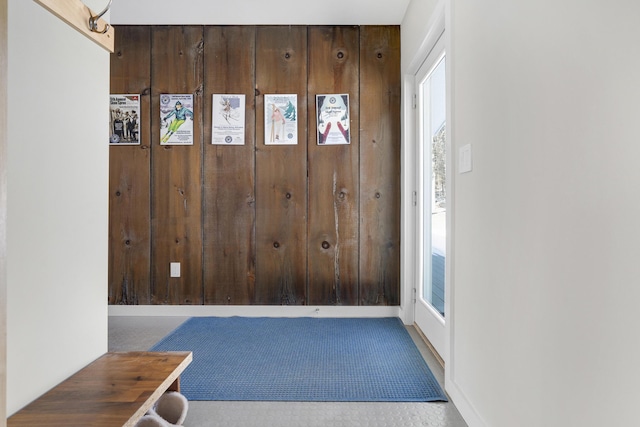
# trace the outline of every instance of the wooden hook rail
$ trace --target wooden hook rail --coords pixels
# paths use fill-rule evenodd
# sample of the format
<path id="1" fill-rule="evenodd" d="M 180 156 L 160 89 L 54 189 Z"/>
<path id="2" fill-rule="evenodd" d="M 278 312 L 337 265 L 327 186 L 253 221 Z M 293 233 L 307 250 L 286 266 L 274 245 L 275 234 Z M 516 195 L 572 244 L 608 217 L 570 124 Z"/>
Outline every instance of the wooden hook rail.
<path id="1" fill-rule="evenodd" d="M 104 11 L 99 14 L 93 12 L 80 0 L 33 0 L 81 33 L 98 44 L 105 49 L 112 53 L 114 52 L 114 41 L 115 31 L 109 24 L 100 17 L 107 11 L 109 6 Z"/>

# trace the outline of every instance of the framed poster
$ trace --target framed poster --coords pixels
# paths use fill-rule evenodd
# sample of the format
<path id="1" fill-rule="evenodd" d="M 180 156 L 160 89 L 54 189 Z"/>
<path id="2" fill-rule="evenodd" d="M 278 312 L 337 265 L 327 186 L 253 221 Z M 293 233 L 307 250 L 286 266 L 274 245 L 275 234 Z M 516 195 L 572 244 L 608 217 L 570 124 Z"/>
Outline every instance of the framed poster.
<path id="1" fill-rule="evenodd" d="M 298 143 L 297 130 L 297 94 L 287 94 L 285 95 L 264 95 L 264 101 L 265 145 L 295 145 Z"/>
<path id="2" fill-rule="evenodd" d="M 245 141 L 245 94 L 236 95 L 226 94 L 212 94 L 212 139 L 211 143 L 217 145 L 244 145 Z"/>
<path id="3" fill-rule="evenodd" d="M 193 145 L 194 141 L 193 134 L 193 94 L 160 94 L 160 109 L 161 145 Z"/>
<path id="4" fill-rule="evenodd" d="M 110 130 L 109 145 L 140 145 L 139 134 L 140 98 L 140 94 L 129 94 L 127 95 L 113 94 L 110 97 Z"/>
<path id="5" fill-rule="evenodd" d="M 331 145 L 350 144 L 350 133 L 349 94 L 318 94 L 316 98 L 317 130 L 317 141 L 318 145 Z"/>

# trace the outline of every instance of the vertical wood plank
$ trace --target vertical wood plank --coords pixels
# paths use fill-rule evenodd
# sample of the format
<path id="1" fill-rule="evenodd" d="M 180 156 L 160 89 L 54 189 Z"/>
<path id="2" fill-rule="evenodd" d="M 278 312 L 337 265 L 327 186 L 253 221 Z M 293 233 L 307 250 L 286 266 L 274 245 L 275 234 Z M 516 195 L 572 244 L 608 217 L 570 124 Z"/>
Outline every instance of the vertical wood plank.
<path id="1" fill-rule="evenodd" d="M 126 145 L 110 147 L 109 204 L 109 304 L 149 304 L 150 300 L 150 197 L 150 67 L 150 27 L 130 26 L 118 27 L 118 37 L 115 47 L 115 52 L 111 56 L 111 72 L 110 93 L 115 94 L 141 94 L 140 102 L 139 133 L 141 144 L 136 146 Z"/>
<path id="2" fill-rule="evenodd" d="M 360 250 L 360 296 L 362 305 L 398 305 L 400 293 L 399 277 L 400 259 L 400 119 L 400 31 L 398 26 L 363 26 L 361 30 L 361 70 L 360 81 L 361 103 L 361 166 L 360 171 L 361 199 Z"/>
<path id="3" fill-rule="evenodd" d="M 202 300 L 202 163 L 202 153 L 203 28 L 199 26 L 169 27 L 154 27 L 152 31 L 152 102 L 151 111 L 152 193 L 151 221 L 152 231 L 152 302 L 156 304 L 200 304 Z M 194 144 L 189 146 L 160 146 L 160 126 L 159 95 L 164 94 L 194 94 Z M 181 278 L 170 278 L 170 262 L 181 262 Z"/>
<path id="4" fill-rule="evenodd" d="M 308 101 L 309 121 L 308 127 L 309 189 L 308 253 L 309 305 L 357 305 L 358 301 L 359 183 L 359 27 L 308 27 L 309 61 Z M 332 145 L 318 146 L 317 141 L 317 123 L 316 94 L 337 94 L 348 93 L 350 104 L 350 145 Z"/>
<path id="5" fill-rule="evenodd" d="M 256 89 L 259 93 L 256 99 L 256 297 L 256 304 L 306 304 L 307 258 L 306 228 L 307 212 L 307 147 L 306 134 L 307 114 L 306 110 L 307 100 L 307 27 L 291 26 L 257 27 L 256 48 Z M 298 94 L 298 144 L 286 146 L 264 145 L 264 94 Z"/>
<path id="6" fill-rule="evenodd" d="M 204 64 L 205 69 L 204 116 L 205 124 L 204 153 L 204 304 L 252 305 L 255 298 L 255 176 L 255 27 L 205 27 L 205 41 Z M 211 144 L 212 124 L 212 94 L 245 94 L 245 146 L 221 146 Z"/>

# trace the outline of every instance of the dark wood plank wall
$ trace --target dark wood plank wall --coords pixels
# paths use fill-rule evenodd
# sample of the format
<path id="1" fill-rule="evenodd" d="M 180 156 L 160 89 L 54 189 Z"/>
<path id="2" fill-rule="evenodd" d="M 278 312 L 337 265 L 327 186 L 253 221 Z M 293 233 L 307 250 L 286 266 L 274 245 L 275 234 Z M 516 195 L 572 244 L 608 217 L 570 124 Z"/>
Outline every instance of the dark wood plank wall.
<path id="1" fill-rule="evenodd" d="M 256 304 L 268 304 L 302 305 L 306 303 L 307 287 L 307 249 L 306 245 L 307 199 L 306 87 L 307 83 L 307 28 L 300 26 L 262 27 L 257 28 L 256 71 L 256 166 L 256 230 L 257 244 L 256 277 L 259 285 L 256 289 Z M 265 94 L 297 94 L 297 104 L 298 144 L 282 146 L 264 144 L 265 135 L 264 120 L 265 108 L 271 108 L 263 103 Z"/>
<path id="2" fill-rule="evenodd" d="M 360 296 L 362 305 L 398 305 L 400 296 L 399 285 L 400 263 L 388 260 L 399 260 L 400 248 L 400 126 L 400 85 L 393 82 L 400 82 L 400 33 L 390 26 L 362 27 L 360 35 L 360 71 L 361 113 L 360 178 L 361 193 L 360 208 Z"/>
<path id="3" fill-rule="evenodd" d="M 152 158 L 151 165 L 152 187 L 151 198 L 152 256 L 150 285 L 153 304 L 201 304 L 203 291 L 202 282 L 203 271 L 202 254 L 202 175 L 203 53 L 203 26 L 170 26 L 153 28 L 151 46 L 151 148 Z M 194 144 L 186 146 L 160 145 L 160 94 L 193 94 L 194 102 L 193 113 Z M 181 278 L 170 278 L 170 262 L 181 262 Z"/>
<path id="4" fill-rule="evenodd" d="M 110 148 L 109 239 L 109 302 L 113 304 L 150 304 L 151 258 L 150 200 L 151 142 L 150 132 L 151 118 L 150 100 L 151 96 L 151 32 L 149 27 L 121 27 L 118 31 L 118 45 L 111 59 L 110 65 L 111 81 L 111 94 L 141 94 L 141 106 L 139 120 L 139 135 L 141 139 L 141 146 L 118 146 Z"/>
<path id="5" fill-rule="evenodd" d="M 400 300 L 400 35 L 398 26 L 150 26 L 119 26 L 111 68 L 111 93 L 142 93 L 141 146 L 111 147 L 109 304 L 183 304 L 398 305 Z M 159 95 L 165 92 L 194 94 L 194 146 L 160 146 Z M 216 93 L 246 94 L 246 142 L 244 146 L 211 146 L 212 94 Z M 349 93 L 351 145 L 317 146 L 315 95 Z M 264 94 L 298 94 L 298 144 L 291 146 L 264 145 Z M 169 278 L 170 262 L 181 262 L 181 278 Z"/>
<path id="6" fill-rule="evenodd" d="M 309 115 L 309 219 L 308 223 L 309 247 L 309 283 L 315 284 L 309 288 L 309 303 L 316 305 L 354 305 L 358 304 L 359 183 L 359 27 L 311 27 L 309 31 L 309 56 L 308 111 L 315 113 Z M 317 142 L 315 94 L 344 94 L 349 94 L 350 107 L 350 145 L 319 146 Z"/>
<path id="7" fill-rule="evenodd" d="M 245 146 L 220 146 L 211 144 L 212 94 L 245 94 L 245 123 L 255 124 L 255 27 L 205 27 L 204 41 L 205 55 L 205 101 L 204 109 L 205 125 L 204 162 L 204 272 L 204 304 L 255 304 L 255 151 L 256 141 L 254 125 L 245 127 Z"/>

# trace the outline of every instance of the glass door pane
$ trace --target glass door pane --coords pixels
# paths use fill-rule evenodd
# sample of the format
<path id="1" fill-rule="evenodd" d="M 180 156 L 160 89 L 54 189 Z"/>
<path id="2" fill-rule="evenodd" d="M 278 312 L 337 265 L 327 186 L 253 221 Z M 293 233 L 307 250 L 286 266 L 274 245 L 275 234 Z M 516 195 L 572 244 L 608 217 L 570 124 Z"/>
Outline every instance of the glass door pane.
<path id="1" fill-rule="evenodd" d="M 422 299 L 433 307 L 441 316 L 445 317 L 445 275 L 446 253 L 446 151 L 446 112 L 445 59 L 443 55 L 431 70 L 420 85 L 423 116 L 421 129 L 422 157 L 422 200 L 423 246 L 422 250 L 423 258 Z"/>

